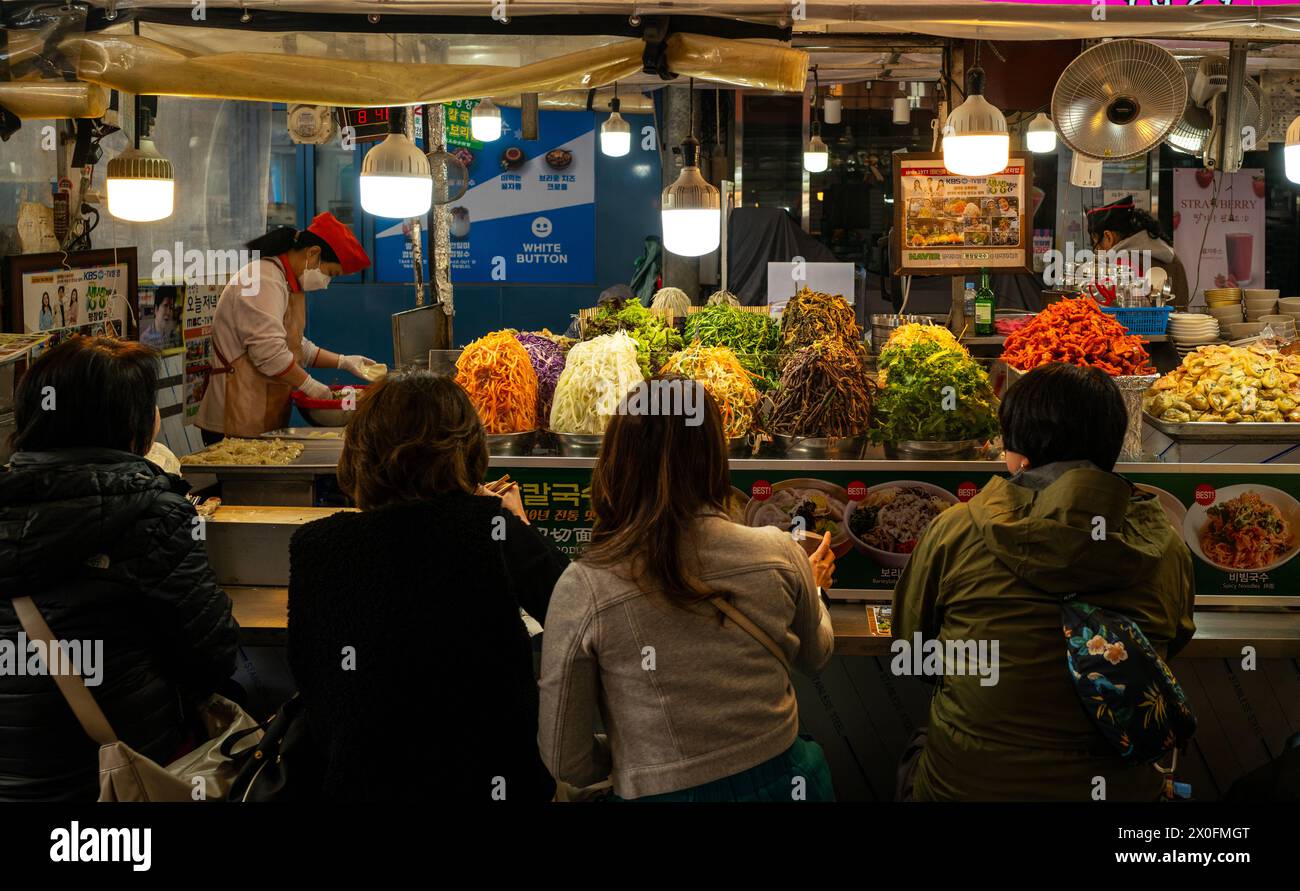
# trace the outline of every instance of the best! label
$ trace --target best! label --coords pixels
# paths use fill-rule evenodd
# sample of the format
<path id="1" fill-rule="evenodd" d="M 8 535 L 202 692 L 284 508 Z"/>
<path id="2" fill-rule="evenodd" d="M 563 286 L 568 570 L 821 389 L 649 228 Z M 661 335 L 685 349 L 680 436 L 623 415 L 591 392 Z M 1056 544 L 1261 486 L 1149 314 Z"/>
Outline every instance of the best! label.
<path id="1" fill-rule="evenodd" d="M 859 480 L 856 480 L 849 483 L 846 488 L 847 493 L 850 500 L 856 502 L 864 500 L 867 494 L 867 487 L 865 483 Z"/>
<path id="2" fill-rule="evenodd" d="M 967 481 L 958 485 L 956 492 L 957 497 L 960 502 L 969 502 L 978 492 L 978 487 L 972 482 Z"/>
<path id="3" fill-rule="evenodd" d="M 1196 503 L 1203 506 L 1207 506 L 1214 503 L 1217 496 L 1215 488 L 1208 484 L 1200 484 L 1195 488 L 1194 497 Z"/>
<path id="4" fill-rule="evenodd" d="M 772 493 L 772 486 L 767 480 L 756 480 L 751 487 L 751 495 L 755 500 L 764 501 L 771 497 Z"/>

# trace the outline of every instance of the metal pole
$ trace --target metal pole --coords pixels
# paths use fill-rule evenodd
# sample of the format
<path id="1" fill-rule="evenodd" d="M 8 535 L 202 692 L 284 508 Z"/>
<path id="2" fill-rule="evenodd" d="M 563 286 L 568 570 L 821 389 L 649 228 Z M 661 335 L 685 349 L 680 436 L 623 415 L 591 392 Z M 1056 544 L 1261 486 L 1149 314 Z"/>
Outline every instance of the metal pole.
<path id="1" fill-rule="evenodd" d="M 413 274 L 415 287 L 415 303 L 417 307 L 425 305 L 425 289 L 423 273 L 422 228 L 420 218 L 416 217 L 410 220 L 409 235 L 412 245 Z M 405 135 L 415 144 L 415 125 L 416 107 L 412 106 L 405 109 Z M 426 129 L 428 122 L 426 118 Z"/>

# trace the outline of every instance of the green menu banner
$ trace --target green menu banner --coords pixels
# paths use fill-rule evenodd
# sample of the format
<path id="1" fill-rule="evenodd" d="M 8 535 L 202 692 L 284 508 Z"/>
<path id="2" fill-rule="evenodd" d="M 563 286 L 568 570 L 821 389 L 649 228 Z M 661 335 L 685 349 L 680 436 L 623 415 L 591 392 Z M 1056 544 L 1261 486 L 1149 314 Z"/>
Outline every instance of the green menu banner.
<path id="1" fill-rule="evenodd" d="M 827 531 L 837 557 L 836 588 L 878 596 L 891 590 L 929 522 L 945 509 L 974 497 L 993 475 L 988 471 L 929 471 L 910 464 L 898 469 L 878 469 L 885 465 L 873 462 L 867 469 L 812 471 L 774 467 L 733 470 L 730 512 L 736 521 L 753 526 L 775 525 L 805 534 L 805 548 L 813 549 Z M 1300 475 L 1272 472 L 1216 472 L 1213 464 L 1203 469 L 1125 473 L 1134 484 L 1154 495 L 1193 554 L 1197 595 L 1283 596 L 1300 598 L 1300 545 Z M 591 539 L 590 468 L 499 466 L 521 485 L 521 499 L 532 523 L 566 553 L 577 554 Z"/>

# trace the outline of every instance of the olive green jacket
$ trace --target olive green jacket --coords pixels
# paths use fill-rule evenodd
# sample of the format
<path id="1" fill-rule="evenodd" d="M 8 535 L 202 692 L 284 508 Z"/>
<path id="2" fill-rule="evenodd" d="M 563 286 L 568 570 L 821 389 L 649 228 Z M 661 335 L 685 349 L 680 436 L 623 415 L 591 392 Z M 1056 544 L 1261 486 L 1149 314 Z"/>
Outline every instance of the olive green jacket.
<path id="1" fill-rule="evenodd" d="M 1091 604 L 1120 612 L 1135 620 L 1159 653 L 1169 659 L 1194 635 L 1191 555 L 1154 497 L 1134 490 L 1128 480 L 1084 462 L 1049 465 L 1008 480 L 996 476 L 969 503 L 957 505 L 937 517 L 923 536 L 896 586 L 893 602 L 895 649 L 919 632 L 923 639 L 998 641 L 997 683 L 985 687 L 974 674 L 939 677 L 931 704 L 928 739 L 916 773 L 914 795 L 917 800 L 1088 800 L 1099 796 L 1101 776 L 1106 800 L 1155 800 L 1162 781 L 1151 766 L 1127 766 L 1115 758 L 1083 710 L 1068 673 L 1059 609 L 1060 596 L 1078 591 Z M 1098 517 L 1105 519 L 1104 538 L 1096 534 Z"/>

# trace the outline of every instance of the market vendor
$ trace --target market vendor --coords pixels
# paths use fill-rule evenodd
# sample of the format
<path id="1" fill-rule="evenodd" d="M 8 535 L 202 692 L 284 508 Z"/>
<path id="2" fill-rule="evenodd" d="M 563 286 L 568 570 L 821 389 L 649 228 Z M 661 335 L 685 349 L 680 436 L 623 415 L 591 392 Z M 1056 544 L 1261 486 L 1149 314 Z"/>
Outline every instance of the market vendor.
<path id="1" fill-rule="evenodd" d="M 332 277 L 362 271 L 371 262 L 349 227 L 329 213 L 321 213 L 304 232 L 289 227 L 279 228 L 248 243 L 247 248 L 261 255 L 231 278 L 219 297 L 213 321 L 213 369 L 196 419 L 207 445 L 227 435 L 249 437 L 288 425 L 292 390 L 317 399 L 331 398 L 331 389 L 308 374 L 307 368 L 339 368 L 361 378 L 373 361 L 361 355 L 341 355 L 317 346 L 305 338 L 306 310 L 304 291 L 324 290 Z"/>
<path id="2" fill-rule="evenodd" d="M 1181 311 L 1185 311 L 1189 300 L 1189 286 L 1185 269 L 1155 217 L 1135 205 L 1133 197 L 1129 195 L 1115 202 L 1088 211 L 1088 231 L 1094 251 L 1135 252 L 1150 252 L 1150 266 L 1165 270 L 1172 290 L 1171 304 Z M 1144 267 L 1141 271 L 1145 273 L 1150 271 Z"/>

